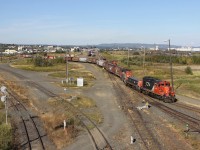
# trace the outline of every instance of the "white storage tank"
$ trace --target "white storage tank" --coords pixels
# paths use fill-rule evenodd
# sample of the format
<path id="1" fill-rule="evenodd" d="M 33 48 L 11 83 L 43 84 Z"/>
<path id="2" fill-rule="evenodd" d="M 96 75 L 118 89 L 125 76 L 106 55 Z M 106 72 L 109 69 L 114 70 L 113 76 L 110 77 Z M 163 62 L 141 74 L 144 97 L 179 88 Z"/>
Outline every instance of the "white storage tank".
<path id="1" fill-rule="evenodd" d="M 77 85 L 78 87 L 82 87 L 83 85 L 83 81 L 84 83 L 83 78 L 79 77 L 81 78 L 77 78 Z"/>

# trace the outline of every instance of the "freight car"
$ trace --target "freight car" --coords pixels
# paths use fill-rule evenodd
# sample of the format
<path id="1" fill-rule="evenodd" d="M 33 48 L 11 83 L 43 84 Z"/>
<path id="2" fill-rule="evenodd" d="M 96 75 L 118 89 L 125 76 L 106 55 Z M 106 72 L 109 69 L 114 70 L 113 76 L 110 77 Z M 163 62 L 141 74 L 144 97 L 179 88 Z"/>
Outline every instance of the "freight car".
<path id="1" fill-rule="evenodd" d="M 95 58 L 91 58 L 91 57 L 87 59 L 87 62 L 90 63 L 96 64 L 97 59 Z"/>
<path id="2" fill-rule="evenodd" d="M 104 68 L 109 72 L 117 76 L 125 83 L 127 82 L 125 81 L 129 78 L 128 77 L 132 76 L 132 74 L 131 70 L 123 68 L 118 66 L 116 61 L 108 62 L 107 60 L 104 64 Z"/>
<path id="3" fill-rule="evenodd" d="M 105 64 L 106 60 L 98 59 L 97 58 L 96 63 L 97 65 L 101 67 L 104 67 L 104 62 Z"/>
<path id="4" fill-rule="evenodd" d="M 138 79 L 137 79 L 134 77 L 128 77 L 128 78 L 125 83 L 125 85 L 130 87 L 134 89 L 139 91 L 140 90 L 138 84 Z"/>
<path id="5" fill-rule="evenodd" d="M 87 62 L 87 57 L 80 57 L 79 60 L 81 62 Z"/>

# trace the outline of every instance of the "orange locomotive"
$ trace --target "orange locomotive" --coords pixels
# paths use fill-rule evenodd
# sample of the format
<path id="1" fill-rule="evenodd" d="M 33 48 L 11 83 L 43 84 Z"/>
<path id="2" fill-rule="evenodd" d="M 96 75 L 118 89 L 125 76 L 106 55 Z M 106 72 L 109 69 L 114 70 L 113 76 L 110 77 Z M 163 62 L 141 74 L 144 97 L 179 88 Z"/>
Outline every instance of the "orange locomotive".
<path id="1" fill-rule="evenodd" d="M 140 92 L 142 92 L 156 98 L 161 100 L 165 102 L 175 102 L 176 98 L 175 97 L 175 92 L 173 91 L 171 85 L 170 87 L 170 82 L 166 81 L 163 81 L 159 79 L 153 77 L 147 76 L 142 78 L 144 79 L 143 80 L 138 82 L 138 90 L 139 88 Z"/>

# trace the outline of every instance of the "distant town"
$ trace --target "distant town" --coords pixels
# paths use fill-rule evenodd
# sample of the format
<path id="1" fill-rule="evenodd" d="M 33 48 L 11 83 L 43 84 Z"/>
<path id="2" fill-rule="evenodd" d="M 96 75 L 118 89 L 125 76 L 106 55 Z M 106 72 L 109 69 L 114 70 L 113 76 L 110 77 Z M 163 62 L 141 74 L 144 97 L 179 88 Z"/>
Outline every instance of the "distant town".
<path id="1" fill-rule="evenodd" d="M 1 55 L 5 55 L 22 54 L 34 54 L 42 52 L 53 53 L 60 53 L 68 51 L 68 52 L 81 51 L 88 51 L 95 50 L 93 51 L 106 50 L 128 50 L 133 51 L 133 50 L 137 51 L 146 50 L 153 51 L 157 51 L 159 54 L 159 51 L 162 51 L 169 50 L 169 48 L 167 44 L 157 44 L 159 45 L 153 44 L 144 44 L 136 43 L 120 44 L 117 43 L 113 44 L 106 44 L 79 46 L 67 46 L 47 45 L 27 45 L 7 44 L 0 44 L 0 49 Z M 173 45 L 170 47 L 170 51 L 171 50 L 178 52 L 188 53 L 197 52 L 197 53 L 200 52 L 200 47 L 184 46 L 186 47 L 177 46 Z"/>

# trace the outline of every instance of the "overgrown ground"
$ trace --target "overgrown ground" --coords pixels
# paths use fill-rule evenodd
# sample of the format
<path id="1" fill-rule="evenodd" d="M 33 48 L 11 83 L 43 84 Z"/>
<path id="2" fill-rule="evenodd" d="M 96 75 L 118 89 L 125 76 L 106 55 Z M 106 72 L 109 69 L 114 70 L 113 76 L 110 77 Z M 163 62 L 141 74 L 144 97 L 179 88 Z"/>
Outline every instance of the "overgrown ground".
<path id="1" fill-rule="evenodd" d="M 96 106 L 96 105 L 93 100 L 84 96 L 80 95 L 76 95 L 71 96 L 65 94 L 61 96 L 66 100 L 58 101 L 54 99 L 49 99 L 48 101 L 49 105 L 53 107 L 52 111 L 45 114 L 41 115 L 42 120 L 44 121 L 45 127 L 49 137 L 50 137 L 55 144 L 58 149 L 68 145 L 73 142 L 74 138 L 78 135 L 79 132 L 83 130 L 81 122 L 77 119 L 75 111 L 70 109 L 68 101 L 70 101 L 77 109 L 81 109 L 82 113 L 83 112 L 92 120 L 97 124 L 103 123 L 102 122 L 103 118 L 102 117 Z M 64 131 L 64 128 L 63 121 L 65 120 L 67 125 Z M 93 127 L 88 127 L 91 128 Z"/>
<path id="2" fill-rule="evenodd" d="M 170 74 L 170 68 L 168 63 L 154 63 L 146 61 L 145 63 L 145 67 L 143 70 L 143 55 L 133 55 L 133 53 L 129 53 L 130 58 L 129 62 L 129 66 L 128 67 L 127 60 L 128 52 L 120 51 L 115 51 L 111 52 L 106 52 L 102 53 L 104 57 L 105 57 L 110 60 L 117 60 L 119 65 L 124 66 L 122 67 L 130 68 L 132 71 L 134 76 L 141 80 L 144 75 L 148 76 L 152 76 L 157 77 L 163 80 L 166 80 L 171 81 Z M 200 84 L 199 86 L 200 78 L 200 66 L 196 65 L 190 65 L 191 68 L 194 75 L 186 74 L 185 69 L 188 65 L 173 64 L 173 69 L 174 87 L 175 91 L 177 94 L 199 99 L 200 95 Z M 133 57 L 138 57 L 137 60 L 131 59 Z M 121 60 L 125 60 L 124 62 Z"/>
<path id="3" fill-rule="evenodd" d="M 7 125 L 5 122 L 5 113 L 2 113 L 0 109 L 0 149 L 4 150 L 8 149 L 12 149 L 12 147 L 13 135 L 12 137 L 13 131 L 10 123 L 9 121 Z"/>

